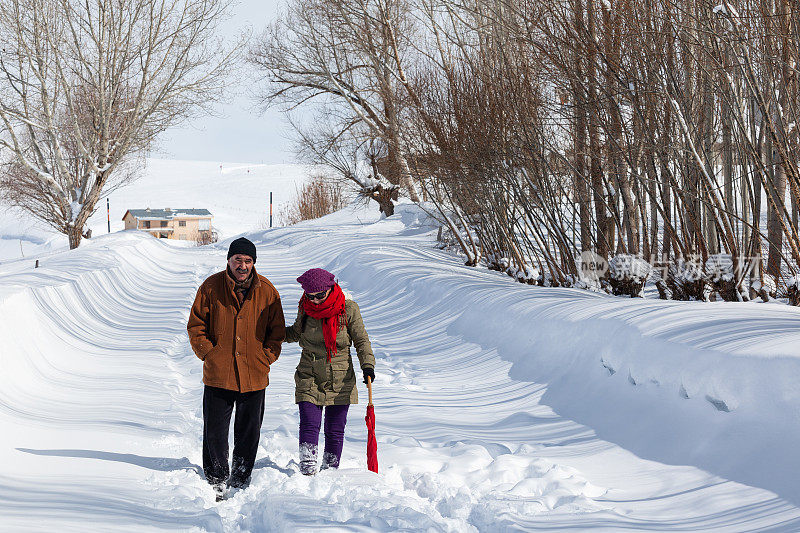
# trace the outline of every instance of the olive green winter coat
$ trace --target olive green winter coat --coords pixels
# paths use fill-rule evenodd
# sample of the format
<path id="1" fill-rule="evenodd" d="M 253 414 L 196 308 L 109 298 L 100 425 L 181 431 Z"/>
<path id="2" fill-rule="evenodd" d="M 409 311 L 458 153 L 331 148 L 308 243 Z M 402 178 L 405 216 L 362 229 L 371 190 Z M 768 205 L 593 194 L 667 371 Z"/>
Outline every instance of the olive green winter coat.
<path id="1" fill-rule="evenodd" d="M 302 349 L 301 357 L 295 373 L 296 390 L 294 399 L 297 403 L 307 401 L 321 406 L 351 404 L 358 403 L 357 380 L 350 352 L 350 345 L 354 345 L 362 368 L 374 368 L 375 362 L 370 341 L 361 316 L 359 306 L 353 301 L 348 299 L 344 302 L 348 326 L 340 329 L 337 336 L 337 353 L 327 363 L 327 355 L 323 336 L 322 321 L 307 315 L 300 309 L 294 324 L 286 329 L 286 342 L 299 342 Z"/>

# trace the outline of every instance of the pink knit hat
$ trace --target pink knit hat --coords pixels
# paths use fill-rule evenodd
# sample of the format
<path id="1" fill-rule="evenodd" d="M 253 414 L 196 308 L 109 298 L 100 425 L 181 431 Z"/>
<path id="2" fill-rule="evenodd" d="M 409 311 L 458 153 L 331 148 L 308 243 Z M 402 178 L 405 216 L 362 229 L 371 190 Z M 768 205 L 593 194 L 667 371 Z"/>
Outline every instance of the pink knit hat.
<path id="1" fill-rule="evenodd" d="M 297 280 L 301 285 L 305 293 L 310 294 L 318 293 L 327 290 L 335 285 L 335 277 L 332 273 L 320 268 L 314 268 L 307 271 L 297 278 Z"/>

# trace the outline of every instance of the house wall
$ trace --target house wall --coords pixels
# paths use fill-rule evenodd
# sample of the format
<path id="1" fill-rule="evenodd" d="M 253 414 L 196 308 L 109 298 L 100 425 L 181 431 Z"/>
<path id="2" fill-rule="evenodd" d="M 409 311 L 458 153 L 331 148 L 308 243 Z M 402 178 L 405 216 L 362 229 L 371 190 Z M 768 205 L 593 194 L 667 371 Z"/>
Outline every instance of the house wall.
<path id="1" fill-rule="evenodd" d="M 136 218 L 132 215 L 129 213 L 125 216 L 124 220 L 125 224 L 125 230 L 136 229 Z"/>
<path id="2" fill-rule="evenodd" d="M 164 229 L 169 229 L 173 230 L 167 234 L 167 238 L 179 240 L 197 240 L 201 233 L 200 229 L 200 220 L 208 220 L 209 231 L 214 228 L 211 225 L 210 219 L 194 218 L 176 218 L 168 221 Z M 147 231 L 156 237 L 159 236 L 159 229 L 161 229 L 161 220 L 150 220 L 150 229 L 145 226 L 146 221 L 136 219 L 132 214 L 127 214 L 124 220 L 126 230 L 133 229 L 137 229 Z M 186 222 L 185 226 L 180 225 L 181 221 Z"/>
<path id="3" fill-rule="evenodd" d="M 184 219 L 177 218 L 170 221 L 174 230 L 171 238 L 181 240 L 196 240 L 200 235 L 200 218 Z M 181 221 L 185 221 L 186 225 L 182 227 L 180 224 Z"/>
<path id="4" fill-rule="evenodd" d="M 174 229 L 173 238 L 180 240 L 196 240 L 198 228 L 199 225 L 197 219 L 174 219 L 172 222 Z M 180 226 L 181 221 L 186 223 L 185 227 Z"/>

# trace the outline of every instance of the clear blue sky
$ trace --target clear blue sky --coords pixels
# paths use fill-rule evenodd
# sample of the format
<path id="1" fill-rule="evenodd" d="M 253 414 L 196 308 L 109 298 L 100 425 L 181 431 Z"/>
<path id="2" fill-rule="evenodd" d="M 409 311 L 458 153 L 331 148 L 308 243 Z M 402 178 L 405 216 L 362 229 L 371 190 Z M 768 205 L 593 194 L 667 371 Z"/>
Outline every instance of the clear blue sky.
<path id="1" fill-rule="evenodd" d="M 233 88 L 239 94 L 216 105 L 216 116 L 199 117 L 179 128 L 170 129 L 159 138 L 157 151 L 151 156 L 173 159 L 252 163 L 284 163 L 293 162 L 289 127 L 281 113 L 274 108 L 261 115 L 253 100 L 245 94 L 249 87 L 245 81 L 243 86 Z M 246 27 L 251 27 L 255 36 L 259 35 L 267 23 L 275 17 L 284 1 L 280 0 L 240 0 L 231 7 L 232 18 L 224 23 L 223 31 L 227 35 L 234 35 Z"/>

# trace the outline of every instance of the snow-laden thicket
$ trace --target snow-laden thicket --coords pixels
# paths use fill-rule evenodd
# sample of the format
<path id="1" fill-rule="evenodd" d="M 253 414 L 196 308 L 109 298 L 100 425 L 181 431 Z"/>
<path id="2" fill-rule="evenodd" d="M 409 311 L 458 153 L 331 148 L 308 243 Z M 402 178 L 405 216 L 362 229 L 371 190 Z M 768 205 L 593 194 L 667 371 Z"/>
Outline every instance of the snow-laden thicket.
<path id="1" fill-rule="evenodd" d="M 252 64 L 262 75 L 260 89 L 265 103 L 317 112 L 315 121 L 303 121 L 301 134 L 311 159 L 337 166 L 342 178 L 353 177 L 358 168 L 402 186 L 410 200 L 426 199 L 469 265 L 480 265 L 482 257 L 525 284 L 532 268 L 540 271 L 536 283 L 547 286 L 596 288 L 580 277 L 580 255 L 591 250 L 608 261 L 621 254 L 665 265 L 659 297 L 680 300 L 714 298 L 737 301 L 788 295 L 787 280 L 800 266 L 798 135 L 796 124 L 800 109 L 795 71 L 800 53 L 796 15 L 783 4 L 742 0 L 735 3 L 622 3 L 573 0 L 528 0 L 499 9 L 477 10 L 471 0 L 430 0 L 421 4 L 379 0 L 287 0 L 285 14 L 272 22 L 253 46 Z M 719 253 L 736 257 L 733 279 L 716 285 L 680 277 L 681 263 L 697 261 L 702 265 Z M 640 282 L 627 278 L 616 292 L 634 295 Z"/>

